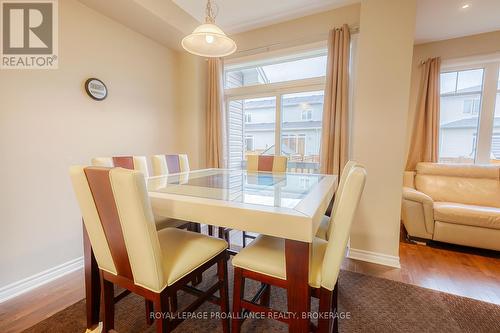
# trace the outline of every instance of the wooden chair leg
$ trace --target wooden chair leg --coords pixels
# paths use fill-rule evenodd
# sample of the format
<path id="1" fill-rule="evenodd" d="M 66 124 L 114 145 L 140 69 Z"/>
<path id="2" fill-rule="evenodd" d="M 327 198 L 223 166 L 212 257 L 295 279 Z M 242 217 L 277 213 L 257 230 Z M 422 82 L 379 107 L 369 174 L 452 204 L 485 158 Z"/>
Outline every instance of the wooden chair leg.
<path id="1" fill-rule="evenodd" d="M 320 291 L 319 306 L 319 310 L 320 316 L 318 320 L 318 333 L 331 333 L 331 320 L 329 314 L 325 319 L 325 315 L 330 313 L 332 310 L 332 302 L 333 298 L 332 296 L 332 292 L 324 288 L 321 288 Z"/>
<path id="2" fill-rule="evenodd" d="M 232 315 L 233 315 L 231 327 L 232 329 L 232 333 L 239 333 L 241 329 L 242 320 L 241 316 L 242 314 L 241 299 L 243 298 L 244 294 L 245 281 L 242 275 L 242 269 L 234 266 L 234 276 L 233 299 L 233 308 Z"/>
<path id="3" fill-rule="evenodd" d="M 152 325 L 154 321 L 154 309 L 153 302 L 149 300 L 145 299 L 146 317 L 146 321 L 147 325 Z"/>
<path id="4" fill-rule="evenodd" d="M 334 333 L 338 333 L 339 331 L 338 327 L 339 323 L 338 308 L 338 287 L 339 283 L 337 279 L 337 282 L 334 288 L 333 293 L 333 305 L 332 307 L 335 314 L 335 316 L 333 324 L 333 331 Z"/>
<path id="5" fill-rule="evenodd" d="M 171 331 L 171 323 L 169 319 L 164 316 L 170 311 L 169 306 L 167 289 L 164 289 L 162 293 L 155 295 L 154 308 L 161 313 L 160 318 L 156 319 L 156 333 L 166 333 Z"/>
<path id="6" fill-rule="evenodd" d="M 103 321 L 103 332 L 106 333 L 110 331 L 110 330 L 114 330 L 114 288 L 113 283 L 104 279 L 101 273 L 101 281 L 102 295 L 104 316 Z"/>
<path id="7" fill-rule="evenodd" d="M 217 265 L 218 277 L 219 281 L 223 281 L 222 286 L 219 291 L 220 295 L 220 310 L 223 314 L 222 317 L 222 321 L 223 333 L 229 333 L 230 329 L 230 325 L 228 316 L 229 312 L 228 286 L 227 258 L 225 258 L 218 261 Z"/>
<path id="8" fill-rule="evenodd" d="M 270 299 L 271 289 L 271 285 L 267 285 L 267 286 L 261 297 L 260 302 L 260 304 L 269 307 L 270 305 Z M 261 283 L 261 286 L 265 284 L 263 283 Z"/>

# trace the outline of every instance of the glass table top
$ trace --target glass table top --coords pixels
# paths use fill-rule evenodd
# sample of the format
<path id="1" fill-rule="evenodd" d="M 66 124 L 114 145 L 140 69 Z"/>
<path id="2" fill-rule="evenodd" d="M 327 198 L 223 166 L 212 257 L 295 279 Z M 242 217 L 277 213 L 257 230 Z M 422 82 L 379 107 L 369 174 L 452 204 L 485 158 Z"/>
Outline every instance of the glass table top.
<path id="1" fill-rule="evenodd" d="M 313 188 L 323 179 L 324 175 L 310 174 L 256 172 L 248 172 L 244 170 L 214 169 L 207 169 L 165 176 L 153 177 L 147 180 L 148 191 L 153 192 L 174 194 L 258 205 L 288 208 L 293 208 L 310 193 Z"/>

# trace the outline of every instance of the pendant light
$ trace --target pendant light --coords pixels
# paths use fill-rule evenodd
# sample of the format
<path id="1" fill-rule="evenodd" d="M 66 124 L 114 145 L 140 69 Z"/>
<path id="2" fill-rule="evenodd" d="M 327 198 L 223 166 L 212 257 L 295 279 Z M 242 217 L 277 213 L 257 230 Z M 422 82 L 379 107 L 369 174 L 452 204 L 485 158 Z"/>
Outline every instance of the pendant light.
<path id="1" fill-rule="evenodd" d="M 218 6 L 210 0 L 207 0 L 205 23 L 197 27 L 193 32 L 193 33 L 183 38 L 182 43 L 182 47 L 187 51 L 198 56 L 209 57 L 222 57 L 230 55 L 236 51 L 237 47 L 234 41 L 228 37 L 226 35 L 215 23 L 215 17 L 217 16 Z"/>

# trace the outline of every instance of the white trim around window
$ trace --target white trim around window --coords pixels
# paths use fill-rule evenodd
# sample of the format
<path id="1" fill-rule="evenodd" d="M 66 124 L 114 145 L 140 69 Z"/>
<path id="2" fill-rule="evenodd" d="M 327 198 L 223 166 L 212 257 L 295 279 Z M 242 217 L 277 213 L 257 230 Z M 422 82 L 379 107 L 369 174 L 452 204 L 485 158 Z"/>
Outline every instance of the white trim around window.
<path id="1" fill-rule="evenodd" d="M 500 52 L 495 54 L 448 60 L 444 60 L 442 66 L 441 73 L 479 69 L 483 69 L 483 82 L 481 96 L 481 102 L 479 116 L 478 132 L 476 146 L 475 164 L 487 164 L 491 163 L 491 152 L 495 110 L 495 105 L 498 92 L 498 88 L 500 65 Z"/>

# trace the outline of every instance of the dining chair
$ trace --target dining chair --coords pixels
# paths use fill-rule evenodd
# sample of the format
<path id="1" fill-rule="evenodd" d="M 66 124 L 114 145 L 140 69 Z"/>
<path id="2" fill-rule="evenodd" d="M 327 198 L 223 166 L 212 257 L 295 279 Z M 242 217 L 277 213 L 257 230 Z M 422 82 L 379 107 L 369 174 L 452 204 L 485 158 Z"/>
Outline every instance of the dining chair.
<path id="1" fill-rule="evenodd" d="M 141 171 L 145 178 L 149 178 L 149 174 L 146 157 L 144 156 L 116 156 L 114 157 L 102 157 L 92 158 L 91 163 L 93 166 L 106 167 L 121 167 L 127 169 Z M 193 224 L 189 222 L 175 219 L 155 216 L 155 221 L 157 229 L 158 230 L 169 227 L 171 228 L 190 229 L 194 231 L 199 231 L 199 224 Z"/>
<path id="2" fill-rule="evenodd" d="M 350 160 L 345 165 L 342 171 L 338 185 L 335 195 L 338 199 L 344 188 L 345 181 L 347 176 L 352 169 L 353 168 L 360 165 L 358 162 Z M 318 230 L 315 236 L 327 240 L 331 224 L 335 222 L 331 220 L 330 216 L 325 215 L 322 219 Z M 331 211 L 334 211 L 338 205 L 338 200 L 334 200 Z"/>
<path id="3" fill-rule="evenodd" d="M 252 172 L 259 172 L 263 171 L 272 172 L 279 172 L 283 173 L 286 172 L 288 160 L 286 156 L 259 155 L 247 155 L 247 171 Z M 243 230 L 242 235 L 243 248 L 247 245 L 247 239 L 254 239 L 257 237 L 249 234 Z M 229 239 L 226 240 L 229 242 Z"/>
<path id="4" fill-rule="evenodd" d="M 186 172 L 190 171 L 188 155 L 186 154 L 169 154 L 165 155 L 153 155 L 151 158 L 152 164 L 153 176 L 161 176 L 170 174 L 175 173 Z"/>
<path id="5" fill-rule="evenodd" d="M 231 260 L 234 268 L 233 310 L 232 332 L 236 333 L 240 332 L 242 321 L 242 311 L 261 312 L 270 314 L 271 317 L 287 323 L 294 318 L 289 318 L 283 313 L 269 307 L 269 298 L 271 285 L 286 289 L 291 288 L 310 288 L 311 297 L 319 298 L 319 313 L 324 314 L 334 314 L 320 317 L 317 326 L 310 324 L 313 331 L 324 332 L 338 332 L 338 320 L 335 314 L 338 310 L 337 298 L 338 292 L 338 277 L 349 237 L 350 229 L 363 191 L 366 178 L 365 168 L 361 166 L 355 166 L 346 176 L 343 191 L 337 199 L 338 203 L 336 208 L 332 213 L 332 218 L 335 222 L 330 229 L 328 241 L 315 237 L 311 245 L 311 255 L 310 260 L 308 286 L 292 286 L 288 284 L 286 276 L 285 248 L 285 240 L 280 238 L 260 235 Z M 244 300 L 245 279 L 261 281 L 261 288 L 252 300 Z M 260 304 L 255 303 L 260 300 Z"/>
<path id="6" fill-rule="evenodd" d="M 187 154 L 168 154 L 164 155 L 154 155 L 151 157 L 151 161 L 153 173 L 153 176 L 164 176 L 169 174 L 186 172 L 190 172 L 189 159 Z M 208 225 L 208 233 L 211 237 L 213 234 L 213 226 Z M 201 232 L 201 229 L 198 223 L 197 226 L 200 230 L 196 231 Z"/>
<path id="7" fill-rule="evenodd" d="M 146 158 L 145 156 L 116 156 L 114 157 L 100 157 L 92 158 L 91 162 L 93 166 L 110 167 L 121 167 L 127 169 L 136 170 L 141 171 L 144 175 L 144 177 L 149 178 L 149 173 Z"/>
<path id="8" fill-rule="evenodd" d="M 168 227 L 157 232 L 143 174 L 138 171 L 121 168 L 86 167 L 76 166 L 69 169 L 74 190 L 79 203 L 85 226 L 99 269 L 101 283 L 103 311 L 103 333 L 114 329 L 114 284 L 145 298 L 149 325 L 156 319 L 156 332 L 170 332 L 183 321 L 183 316 L 170 317 L 167 315 L 177 312 L 177 292 L 182 289 L 199 297 L 179 313 L 188 313 L 196 310 L 204 301 L 209 300 L 219 305 L 222 312 L 228 313 L 227 256 L 228 243 L 223 240 L 184 230 Z M 217 282 L 205 291 L 186 285 L 194 278 L 217 264 Z M 229 319 L 222 319 L 223 332 L 229 332 Z M 213 294 L 219 290 L 219 297 Z"/>

